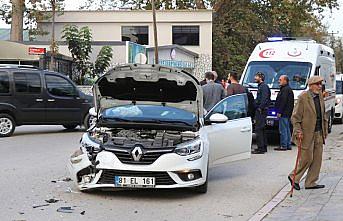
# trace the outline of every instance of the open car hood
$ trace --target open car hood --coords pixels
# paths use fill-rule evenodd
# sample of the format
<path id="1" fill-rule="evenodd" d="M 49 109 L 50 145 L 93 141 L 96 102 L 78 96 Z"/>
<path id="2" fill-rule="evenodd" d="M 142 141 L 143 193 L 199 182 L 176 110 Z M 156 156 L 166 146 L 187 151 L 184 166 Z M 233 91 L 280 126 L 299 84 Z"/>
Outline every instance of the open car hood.
<path id="1" fill-rule="evenodd" d="M 95 106 L 97 113 L 101 112 L 105 109 L 118 106 L 133 104 L 160 105 L 164 105 L 179 108 L 194 113 L 199 119 L 203 114 L 203 98 L 201 86 L 195 77 L 188 73 L 177 69 L 155 65 L 128 64 L 115 67 L 99 78 L 93 86 L 93 90 Z"/>

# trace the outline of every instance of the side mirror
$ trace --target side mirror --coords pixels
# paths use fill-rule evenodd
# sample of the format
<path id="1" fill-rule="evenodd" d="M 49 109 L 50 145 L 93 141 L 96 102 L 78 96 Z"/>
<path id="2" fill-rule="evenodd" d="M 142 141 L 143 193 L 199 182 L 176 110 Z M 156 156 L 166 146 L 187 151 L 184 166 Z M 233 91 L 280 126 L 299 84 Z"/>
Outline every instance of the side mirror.
<path id="1" fill-rule="evenodd" d="M 211 123 L 226 123 L 228 121 L 228 117 L 225 116 L 225 115 L 217 113 L 216 113 L 212 115 L 211 116 L 209 119 Z"/>
<path id="2" fill-rule="evenodd" d="M 93 107 L 89 109 L 89 112 L 90 116 L 97 117 L 97 114 L 94 107 Z"/>

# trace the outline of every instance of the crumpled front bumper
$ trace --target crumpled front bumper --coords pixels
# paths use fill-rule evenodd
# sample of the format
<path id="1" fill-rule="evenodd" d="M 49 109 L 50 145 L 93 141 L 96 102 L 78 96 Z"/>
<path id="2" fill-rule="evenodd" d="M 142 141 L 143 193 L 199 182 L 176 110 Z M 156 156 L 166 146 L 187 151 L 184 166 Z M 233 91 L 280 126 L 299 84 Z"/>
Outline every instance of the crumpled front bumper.
<path id="1" fill-rule="evenodd" d="M 80 190 L 85 190 L 97 188 L 124 188 L 122 187 L 116 187 L 114 183 L 114 176 L 120 176 L 155 177 L 156 181 L 154 188 L 178 188 L 199 186 L 205 183 L 207 178 L 208 154 L 204 152 L 202 157 L 193 161 L 189 161 L 190 156 L 180 156 L 174 153 L 170 153 L 162 155 L 153 163 L 149 165 L 123 164 L 114 153 L 107 151 L 101 151 L 96 158 L 97 165 L 93 166 L 86 153 L 76 156 L 70 158 L 68 165 L 69 170 L 73 179 Z M 201 171 L 201 177 L 192 181 L 184 181 L 179 177 L 178 173 L 183 172 L 195 171 L 196 170 Z M 90 173 L 92 169 L 94 172 Z"/>

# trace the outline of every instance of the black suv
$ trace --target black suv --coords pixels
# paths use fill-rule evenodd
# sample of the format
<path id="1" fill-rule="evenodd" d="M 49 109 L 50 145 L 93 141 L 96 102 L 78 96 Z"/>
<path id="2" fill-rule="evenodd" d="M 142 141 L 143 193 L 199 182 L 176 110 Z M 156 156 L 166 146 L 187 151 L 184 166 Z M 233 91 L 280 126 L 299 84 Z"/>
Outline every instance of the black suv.
<path id="1" fill-rule="evenodd" d="M 90 118 L 88 111 L 93 105 L 93 97 L 87 95 L 80 91 L 72 81 L 64 75 L 57 73 L 26 66 L 0 65 L 0 137 L 12 136 L 16 126 L 23 125 L 62 125 L 67 129 L 73 129 L 79 125 L 89 126 Z"/>

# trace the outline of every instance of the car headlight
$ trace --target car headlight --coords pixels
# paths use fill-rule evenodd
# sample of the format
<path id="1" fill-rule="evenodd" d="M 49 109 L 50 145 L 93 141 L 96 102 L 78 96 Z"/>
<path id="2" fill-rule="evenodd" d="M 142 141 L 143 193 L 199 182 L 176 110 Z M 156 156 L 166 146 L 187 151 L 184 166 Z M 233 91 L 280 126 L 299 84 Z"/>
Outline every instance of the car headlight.
<path id="1" fill-rule="evenodd" d="M 342 101 L 342 99 L 338 98 L 336 98 L 336 105 L 341 103 Z"/>
<path id="2" fill-rule="evenodd" d="M 87 150 L 88 151 L 92 150 L 95 151 L 99 151 L 101 150 L 100 146 L 100 142 L 96 142 L 99 140 L 97 140 L 93 137 L 92 136 L 91 134 L 87 133 L 85 133 L 82 138 L 80 142 L 81 144 L 81 148 L 83 148 Z"/>
<path id="3" fill-rule="evenodd" d="M 182 156 L 186 156 L 198 153 L 201 153 L 202 149 L 202 143 L 200 139 L 201 138 L 198 138 L 188 142 L 182 143 L 178 145 L 177 146 L 174 152 L 179 155 Z"/>

